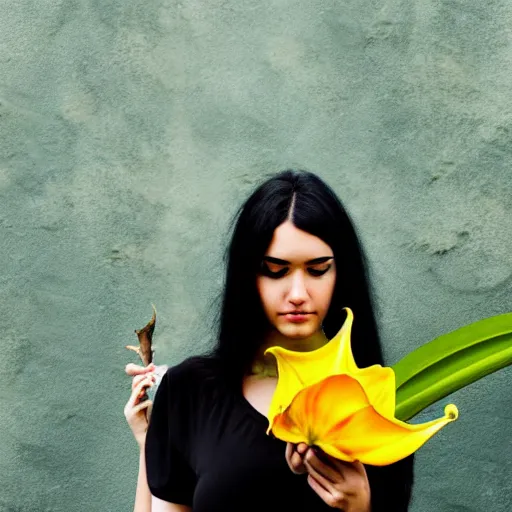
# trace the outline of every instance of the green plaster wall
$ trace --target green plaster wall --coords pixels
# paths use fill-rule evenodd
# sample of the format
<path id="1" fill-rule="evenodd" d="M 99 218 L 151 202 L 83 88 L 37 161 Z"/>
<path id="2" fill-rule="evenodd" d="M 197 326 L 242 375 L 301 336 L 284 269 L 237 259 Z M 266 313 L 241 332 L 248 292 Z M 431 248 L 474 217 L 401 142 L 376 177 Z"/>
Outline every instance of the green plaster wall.
<path id="1" fill-rule="evenodd" d="M 0 3 L 0 371 L 0 512 L 129 511 L 132 507 L 138 459 L 137 450 L 122 414 L 130 386 L 123 366 L 136 358 L 123 347 L 136 339 L 133 332 L 150 318 L 152 301 L 158 307 L 157 361 L 173 364 L 205 347 L 211 337 L 212 304 L 222 280 L 221 257 L 229 220 L 241 202 L 265 174 L 291 166 L 312 169 L 330 183 L 345 202 L 360 231 L 371 262 L 388 363 L 434 337 L 475 320 L 511 310 L 512 275 L 512 2 L 504 0 L 311 0 L 258 2 L 242 0 L 5 0 Z M 503 370 L 450 397 L 460 410 L 460 418 L 419 451 L 413 511 L 507 512 L 512 509 L 511 370 Z M 441 414 L 440 403 L 420 419 Z"/>

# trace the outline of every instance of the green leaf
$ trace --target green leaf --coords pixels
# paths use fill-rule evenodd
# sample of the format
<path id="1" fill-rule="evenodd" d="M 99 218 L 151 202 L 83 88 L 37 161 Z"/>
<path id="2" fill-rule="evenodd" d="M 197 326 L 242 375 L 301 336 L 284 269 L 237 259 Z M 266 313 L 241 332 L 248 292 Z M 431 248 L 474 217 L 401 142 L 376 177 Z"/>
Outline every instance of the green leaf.
<path id="1" fill-rule="evenodd" d="M 395 373 L 397 390 L 395 415 L 398 419 L 406 421 L 433 403 L 491 373 L 512 364 L 512 312 L 481 320 L 441 336 L 420 347 L 409 354 L 392 367 Z"/>

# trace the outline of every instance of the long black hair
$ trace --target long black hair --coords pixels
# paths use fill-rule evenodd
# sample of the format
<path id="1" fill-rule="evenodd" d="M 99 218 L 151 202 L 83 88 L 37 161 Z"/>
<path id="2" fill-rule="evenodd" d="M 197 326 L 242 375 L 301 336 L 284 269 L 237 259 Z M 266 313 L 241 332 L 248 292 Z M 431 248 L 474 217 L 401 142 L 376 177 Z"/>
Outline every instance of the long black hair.
<path id="1" fill-rule="evenodd" d="M 338 332 L 345 318 L 344 307 L 350 307 L 354 313 L 354 323 L 352 333 L 352 346 L 355 359 L 359 367 L 383 363 L 382 353 L 367 275 L 367 264 L 353 224 L 341 202 L 331 188 L 315 174 L 300 170 L 285 170 L 262 183 L 252 194 L 237 212 L 231 242 L 225 255 L 226 273 L 219 318 L 219 328 L 217 342 L 212 355 L 222 366 L 224 374 L 234 383 L 240 383 L 242 377 L 248 371 L 269 327 L 256 287 L 256 278 L 263 257 L 272 239 L 274 230 L 289 218 L 296 227 L 318 237 L 331 247 L 335 259 L 337 278 L 329 309 L 323 323 L 324 332 L 329 339 Z"/>
<path id="2" fill-rule="evenodd" d="M 384 363 L 371 295 L 367 263 L 351 219 L 333 190 L 315 174 L 306 171 L 286 170 L 274 176 L 259 186 L 242 206 L 235 217 L 232 239 L 226 253 L 226 274 L 219 319 L 219 329 L 216 346 L 206 359 L 215 362 L 215 371 L 203 373 L 203 377 L 219 376 L 219 367 L 230 389 L 241 388 L 242 377 L 248 371 L 269 327 L 256 287 L 256 276 L 260 269 L 262 259 L 272 239 L 274 230 L 288 219 L 298 228 L 320 238 L 332 248 L 336 267 L 336 282 L 328 312 L 323 323 L 324 332 L 329 339 L 336 334 L 345 320 L 344 307 L 349 307 L 355 312 L 352 333 L 352 351 L 359 368 Z M 366 466 L 371 489 L 372 510 L 393 510 L 397 512 L 407 512 L 412 491 L 414 454 L 400 461 L 384 467 Z M 201 369 L 211 368 L 202 357 L 196 359 Z"/>

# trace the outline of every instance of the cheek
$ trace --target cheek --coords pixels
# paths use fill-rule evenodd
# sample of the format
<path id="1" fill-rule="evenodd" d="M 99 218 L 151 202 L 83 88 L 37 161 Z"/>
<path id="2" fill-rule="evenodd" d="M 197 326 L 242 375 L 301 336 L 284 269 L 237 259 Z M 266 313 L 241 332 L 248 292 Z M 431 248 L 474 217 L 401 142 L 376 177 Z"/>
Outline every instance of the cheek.
<path id="1" fill-rule="evenodd" d="M 334 274 L 330 279 L 323 282 L 321 287 L 319 287 L 318 292 L 317 298 L 322 307 L 326 313 L 330 305 L 334 290 L 336 280 Z"/>
<path id="2" fill-rule="evenodd" d="M 275 286 L 272 286 L 274 283 L 267 279 L 261 278 L 257 278 L 257 289 L 263 308 L 267 313 L 271 312 L 274 308 L 274 304 L 276 300 L 276 293 Z"/>

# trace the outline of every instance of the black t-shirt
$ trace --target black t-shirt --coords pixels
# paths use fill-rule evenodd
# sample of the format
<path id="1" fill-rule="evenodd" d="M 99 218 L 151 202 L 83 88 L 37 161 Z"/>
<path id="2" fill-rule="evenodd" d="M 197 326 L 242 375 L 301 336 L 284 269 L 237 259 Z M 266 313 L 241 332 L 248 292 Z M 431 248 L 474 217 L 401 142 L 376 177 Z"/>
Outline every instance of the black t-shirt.
<path id="1" fill-rule="evenodd" d="M 309 486 L 305 475 L 296 475 L 291 472 L 285 460 L 286 443 L 266 434 L 268 420 L 250 405 L 241 392 L 230 391 L 221 378 L 205 379 L 195 363 L 188 360 L 168 370 L 161 382 L 156 393 L 146 440 L 146 462 L 148 483 L 152 494 L 165 501 L 191 506 L 194 512 L 247 512 L 251 511 L 280 512 L 291 510 L 318 512 L 332 510 Z M 407 511 L 412 482 L 412 456 L 386 468 L 366 466 L 372 494 L 372 512 L 400 512 Z"/>

